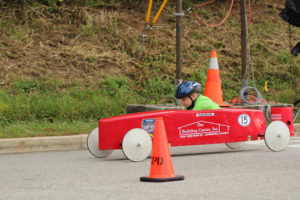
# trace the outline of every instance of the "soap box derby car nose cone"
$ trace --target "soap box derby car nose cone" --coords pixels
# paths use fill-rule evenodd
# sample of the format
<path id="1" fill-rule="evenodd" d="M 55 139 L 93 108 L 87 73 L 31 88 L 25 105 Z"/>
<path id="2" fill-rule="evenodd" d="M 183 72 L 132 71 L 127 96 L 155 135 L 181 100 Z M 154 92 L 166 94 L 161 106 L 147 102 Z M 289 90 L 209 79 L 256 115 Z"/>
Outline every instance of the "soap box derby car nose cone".
<path id="1" fill-rule="evenodd" d="M 121 149 L 126 157 L 132 161 L 141 161 L 145 159 L 150 155 L 152 146 L 152 137 L 154 129 L 156 117 L 162 117 L 165 124 L 168 141 L 172 147 L 178 146 L 199 145 L 224 143 L 229 147 L 234 149 L 240 147 L 241 142 L 265 139 L 266 145 L 273 151 L 281 151 L 288 145 L 290 134 L 289 130 L 286 124 L 280 121 L 271 122 L 267 128 L 264 115 L 262 111 L 249 109 L 228 108 L 228 109 L 211 110 L 203 111 L 173 110 L 144 112 L 124 115 L 107 118 L 99 120 L 99 126 L 89 134 L 87 143 L 89 152 L 97 157 L 105 157 L 111 154 L 113 150 Z"/>

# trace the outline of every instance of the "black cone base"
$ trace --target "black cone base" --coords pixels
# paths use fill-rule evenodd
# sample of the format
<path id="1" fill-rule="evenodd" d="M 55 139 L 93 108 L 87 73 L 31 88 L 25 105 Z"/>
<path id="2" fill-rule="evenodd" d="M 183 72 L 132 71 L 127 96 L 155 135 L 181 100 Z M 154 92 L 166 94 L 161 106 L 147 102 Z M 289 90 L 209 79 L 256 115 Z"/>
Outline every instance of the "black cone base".
<path id="1" fill-rule="evenodd" d="M 176 177 L 162 178 L 154 178 L 144 177 L 140 177 L 140 181 L 145 182 L 164 182 L 175 181 L 184 180 L 184 176 L 178 175 Z"/>

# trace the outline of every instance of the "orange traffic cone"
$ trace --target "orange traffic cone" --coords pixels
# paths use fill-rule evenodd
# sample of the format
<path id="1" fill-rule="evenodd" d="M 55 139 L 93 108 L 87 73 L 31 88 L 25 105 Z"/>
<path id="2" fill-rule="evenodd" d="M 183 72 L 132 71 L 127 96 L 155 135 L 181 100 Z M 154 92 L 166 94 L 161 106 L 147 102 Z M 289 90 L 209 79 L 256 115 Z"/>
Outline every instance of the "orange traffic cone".
<path id="1" fill-rule="evenodd" d="M 155 121 L 155 126 L 153 140 L 151 162 L 150 175 L 147 177 L 140 177 L 140 181 L 149 182 L 163 182 L 172 181 L 183 180 L 184 176 L 175 175 L 174 172 L 169 148 L 164 122 L 162 117 L 157 117 Z"/>
<path id="2" fill-rule="evenodd" d="M 204 95 L 208 97 L 218 104 L 218 105 L 223 107 L 230 106 L 232 105 L 222 103 L 224 102 L 223 101 L 223 95 L 221 85 L 220 75 L 217 57 L 217 53 L 216 51 L 212 51 L 211 54 L 210 62 L 208 71 L 206 85 Z"/>

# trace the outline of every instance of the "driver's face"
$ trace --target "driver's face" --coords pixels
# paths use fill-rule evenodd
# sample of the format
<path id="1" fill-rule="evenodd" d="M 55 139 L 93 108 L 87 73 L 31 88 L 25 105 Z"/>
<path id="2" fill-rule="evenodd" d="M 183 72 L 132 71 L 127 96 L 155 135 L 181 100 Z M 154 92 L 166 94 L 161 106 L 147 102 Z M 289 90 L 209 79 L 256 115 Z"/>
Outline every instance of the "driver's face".
<path id="1" fill-rule="evenodd" d="M 182 99 L 181 97 L 181 102 L 184 107 L 187 108 L 191 106 L 192 104 L 192 102 L 190 98 L 188 97 L 183 97 Z"/>

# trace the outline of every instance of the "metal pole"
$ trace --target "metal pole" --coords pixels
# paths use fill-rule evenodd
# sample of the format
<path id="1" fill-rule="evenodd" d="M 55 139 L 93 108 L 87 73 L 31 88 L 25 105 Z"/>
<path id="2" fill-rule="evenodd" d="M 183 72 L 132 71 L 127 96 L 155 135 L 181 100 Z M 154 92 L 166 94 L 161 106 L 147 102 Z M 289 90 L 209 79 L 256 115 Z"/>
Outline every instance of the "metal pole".
<path id="1" fill-rule="evenodd" d="M 182 13 L 182 0 L 177 0 L 176 5 L 176 13 L 174 14 L 176 17 L 176 78 L 175 85 L 176 87 L 180 84 L 182 83 L 182 58 L 181 60 L 182 54 L 182 18 L 184 15 L 184 13 Z M 176 99 L 176 103 L 177 105 L 181 105 L 181 101 L 178 99 Z"/>
<path id="2" fill-rule="evenodd" d="M 246 7 L 246 0 L 240 0 L 241 14 L 241 45 L 242 63 L 242 80 L 241 84 L 242 88 L 248 86 L 247 75 L 247 63 L 248 45 L 248 28 L 247 24 Z"/>
<path id="3" fill-rule="evenodd" d="M 176 17 L 176 83 L 175 83 L 177 87 L 182 81 L 182 58 L 181 60 L 182 54 L 182 18 L 184 15 L 184 13 L 182 13 L 182 0 L 177 0 L 176 5 L 176 13 L 174 14 Z"/>

